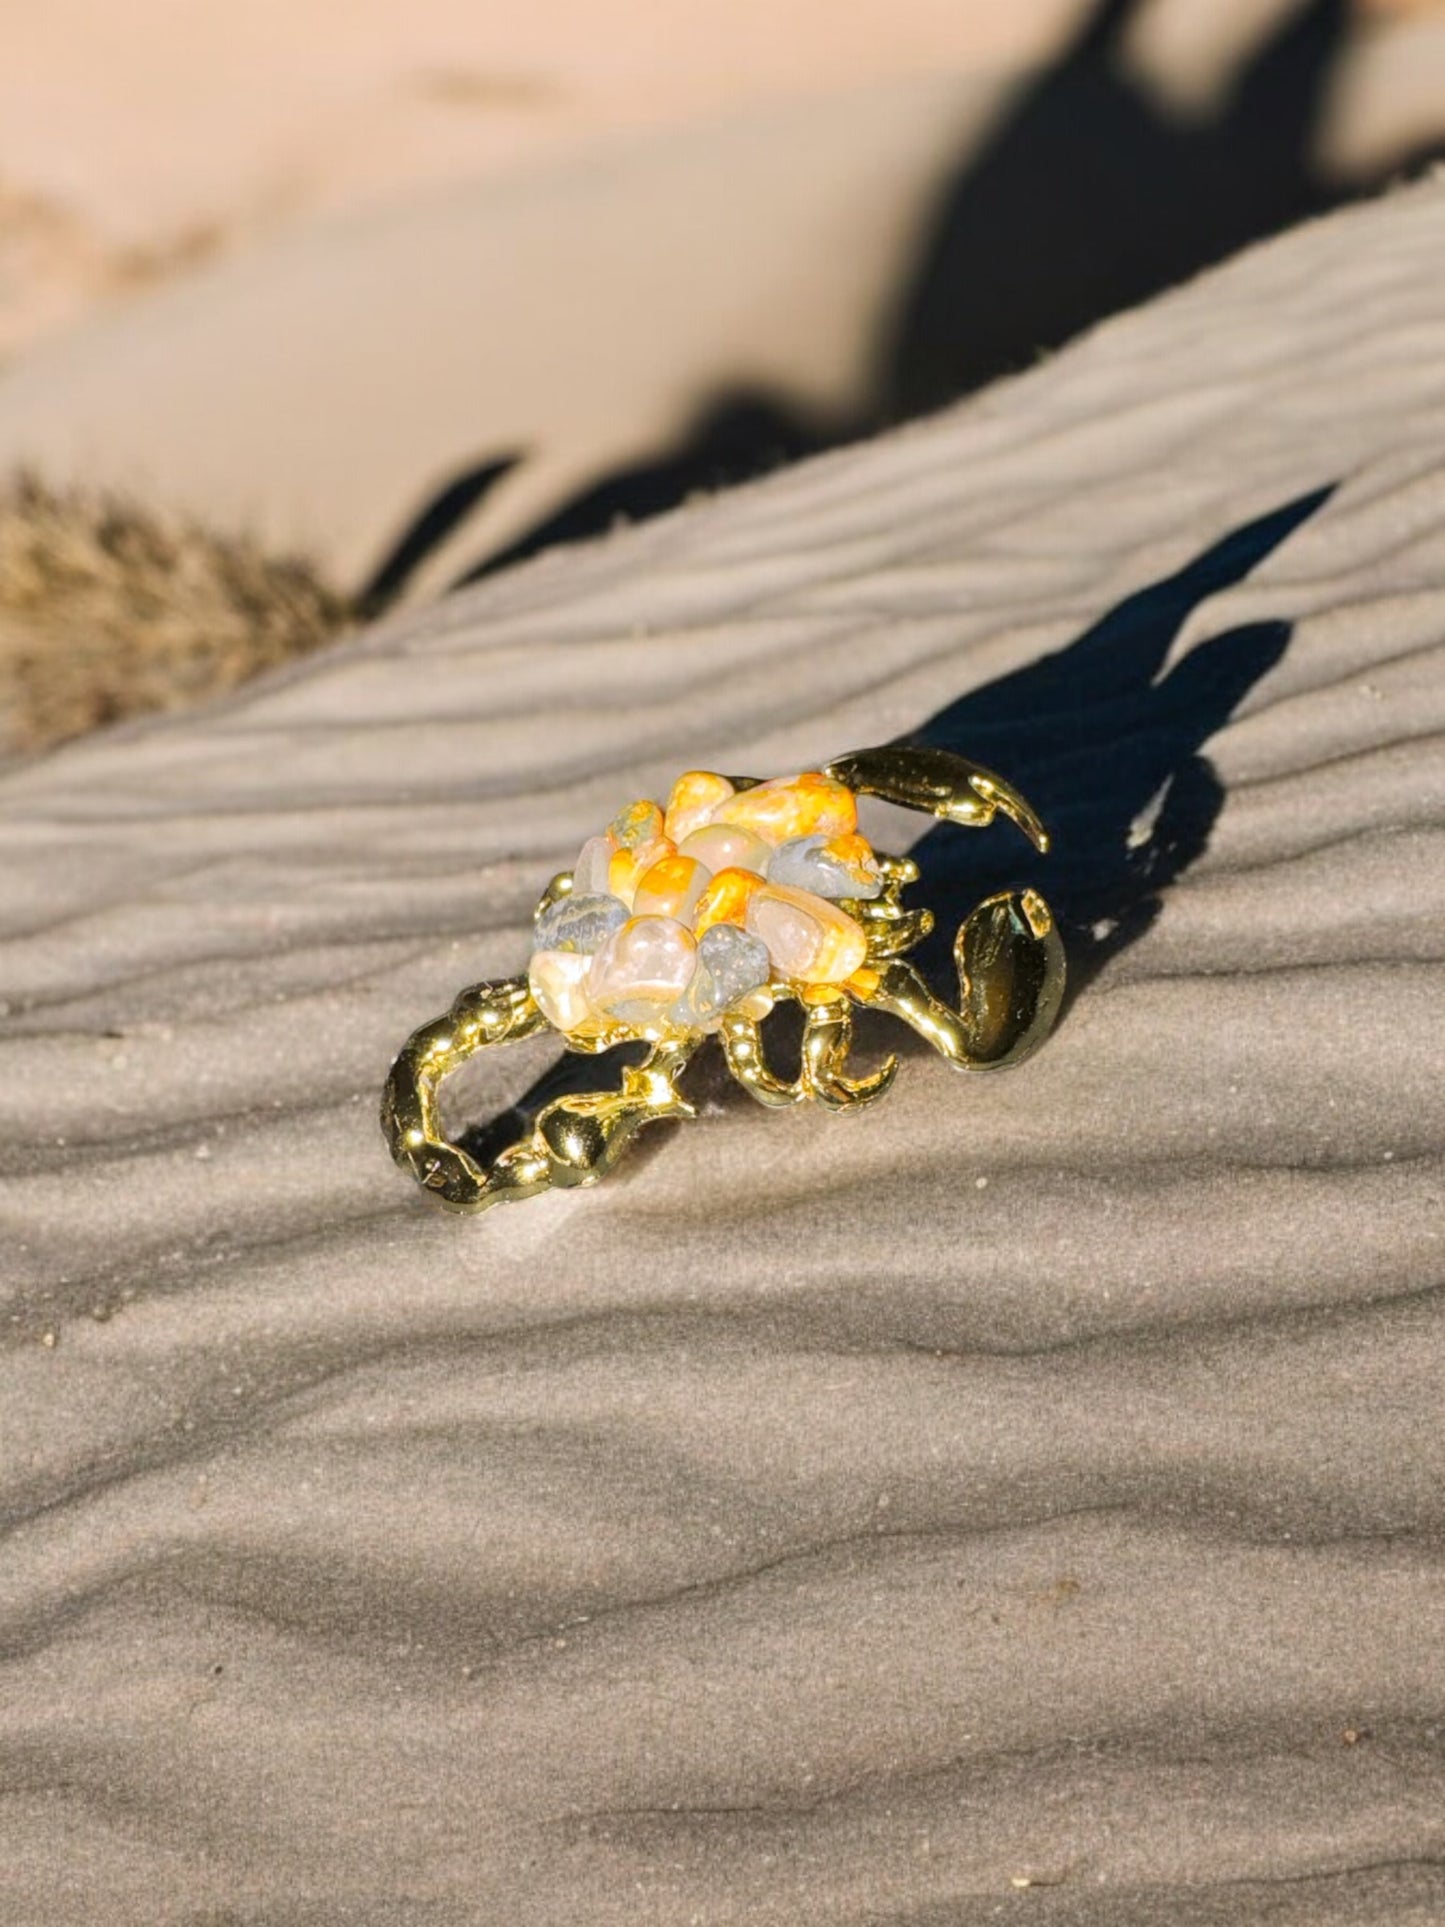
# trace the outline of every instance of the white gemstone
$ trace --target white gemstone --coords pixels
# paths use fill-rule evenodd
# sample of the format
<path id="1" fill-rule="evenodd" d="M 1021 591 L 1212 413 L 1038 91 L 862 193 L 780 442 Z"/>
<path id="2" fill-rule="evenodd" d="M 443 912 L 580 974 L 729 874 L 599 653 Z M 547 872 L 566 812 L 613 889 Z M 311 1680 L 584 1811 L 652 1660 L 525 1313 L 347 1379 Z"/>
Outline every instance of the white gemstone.
<path id="1" fill-rule="evenodd" d="M 587 991 L 595 1011 L 624 1024 L 643 1026 L 661 1021 L 668 1007 L 687 989 L 696 967 L 697 947 L 692 934 L 678 920 L 657 916 L 633 917 L 608 939 L 592 962 Z"/>
<path id="2" fill-rule="evenodd" d="M 590 838 L 583 846 L 573 870 L 573 892 L 578 895 L 608 894 L 610 863 L 617 846 L 613 839 L 604 834 Z"/>
<path id="3" fill-rule="evenodd" d="M 528 977 L 533 996 L 547 1021 L 560 1031 L 566 1033 L 577 1029 L 594 1016 L 587 990 L 587 982 L 594 960 L 590 954 L 573 951 L 542 950 L 534 953 L 530 959 Z"/>
<path id="4" fill-rule="evenodd" d="M 689 834 L 679 846 L 679 853 L 697 861 L 714 874 L 724 868 L 743 868 L 765 876 L 773 850 L 763 839 L 744 827 L 720 823 L 708 825 Z"/>

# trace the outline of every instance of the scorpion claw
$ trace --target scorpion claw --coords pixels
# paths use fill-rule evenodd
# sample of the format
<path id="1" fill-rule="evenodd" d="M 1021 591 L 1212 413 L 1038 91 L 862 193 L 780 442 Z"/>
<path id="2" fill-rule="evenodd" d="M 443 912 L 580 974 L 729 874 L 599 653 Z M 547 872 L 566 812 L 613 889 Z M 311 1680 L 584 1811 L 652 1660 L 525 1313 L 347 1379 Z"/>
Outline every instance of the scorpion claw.
<path id="1" fill-rule="evenodd" d="M 829 764 L 825 773 L 854 791 L 968 827 L 986 827 L 999 811 L 1010 818 L 1041 852 L 1048 850 L 1049 836 L 1034 810 L 1017 789 L 992 772 L 944 749 L 888 746 L 852 753 Z"/>
<path id="2" fill-rule="evenodd" d="M 988 814 L 981 819 L 985 823 L 992 820 L 996 812 L 1001 812 L 1017 825 L 1041 853 L 1048 852 L 1050 840 L 1047 830 L 1027 800 L 1011 785 L 985 771 L 977 770 L 968 779 L 973 794 L 983 800 Z M 971 822 L 980 820 L 971 816 L 950 819 Z"/>

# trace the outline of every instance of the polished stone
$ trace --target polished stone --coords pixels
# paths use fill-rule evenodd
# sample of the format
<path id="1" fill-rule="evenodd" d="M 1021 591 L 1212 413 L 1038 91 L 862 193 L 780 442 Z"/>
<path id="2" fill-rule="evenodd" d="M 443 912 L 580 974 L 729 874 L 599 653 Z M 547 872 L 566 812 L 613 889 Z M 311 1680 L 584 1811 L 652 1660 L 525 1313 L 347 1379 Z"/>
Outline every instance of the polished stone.
<path id="1" fill-rule="evenodd" d="M 548 906 L 535 925 L 534 948 L 539 951 L 556 951 L 595 954 L 609 937 L 627 920 L 628 908 L 618 897 L 604 893 L 579 893 L 575 891 Z"/>
<path id="2" fill-rule="evenodd" d="M 875 898 L 882 890 L 882 880 L 867 843 L 860 836 L 815 834 L 788 840 L 776 850 L 767 872 L 769 882 L 805 890 L 831 900 Z"/>

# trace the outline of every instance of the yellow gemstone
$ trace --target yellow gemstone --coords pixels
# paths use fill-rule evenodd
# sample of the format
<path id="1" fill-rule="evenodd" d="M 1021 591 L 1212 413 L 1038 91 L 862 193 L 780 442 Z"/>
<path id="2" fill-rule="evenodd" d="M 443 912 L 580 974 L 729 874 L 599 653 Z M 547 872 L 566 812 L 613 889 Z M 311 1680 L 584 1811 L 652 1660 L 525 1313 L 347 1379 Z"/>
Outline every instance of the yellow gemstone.
<path id="1" fill-rule="evenodd" d="M 823 846 L 823 853 L 849 872 L 860 885 L 878 888 L 879 876 L 876 854 L 868 840 L 856 831 L 832 836 Z"/>
<path id="2" fill-rule="evenodd" d="M 666 808 L 663 832 L 672 843 L 681 844 L 686 837 L 709 821 L 713 811 L 735 793 L 733 784 L 726 778 L 711 772 L 689 771 L 678 777 L 672 788 Z"/>
<path id="3" fill-rule="evenodd" d="M 711 872 L 703 865 L 687 855 L 674 854 L 663 857 L 651 865 L 638 881 L 631 906 L 635 915 L 665 916 L 688 922 L 697 903 L 711 880 Z"/>
<path id="4" fill-rule="evenodd" d="M 803 984 L 841 983 L 853 975 L 866 960 L 867 939 L 861 925 L 834 904 L 809 892 L 781 885 L 766 885 L 752 894 L 746 909 L 745 928 L 764 942 L 778 975 Z"/>
<path id="5" fill-rule="evenodd" d="M 754 871 L 731 867 L 720 870 L 711 880 L 698 899 L 692 918 L 693 931 L 699 937 L 715 924 L 726 923 L 745 926 L 748 901 L 763 885 L 763 878 Z"/>
<path id="6" fill-rule="evenodd" d="M 713 824 L 727 823 L 747 828 L 773 846 L 797 837 L 812 835 L 838 836 L 853 833 L 857 826 L 856 801 L 851 791 L 835 780 L 817 772 L 806 772 L 794 778 L 773 780 L 738 793 L 722 802 L 713 813 Z"/>
<path id="7" fill-rule="evenodd" d="M 676 855 L 674 847 L 663 838 L 637 848 L 623 847 L 613 851 L 608 864 L 606 890 L 632 908 L 637 887 L 643 877 L 660 862 Z"/>

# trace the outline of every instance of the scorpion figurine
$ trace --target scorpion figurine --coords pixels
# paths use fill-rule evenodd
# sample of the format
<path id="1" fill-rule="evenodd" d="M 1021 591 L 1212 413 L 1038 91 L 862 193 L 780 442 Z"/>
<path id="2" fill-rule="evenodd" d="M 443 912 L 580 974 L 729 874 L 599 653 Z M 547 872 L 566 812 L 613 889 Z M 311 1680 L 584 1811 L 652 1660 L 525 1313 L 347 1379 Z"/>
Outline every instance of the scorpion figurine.
<path id="1" fill-rule="evenodd" d="M 585 845 L 573 870 L 553 877 L 536 908 L 533 952 L 526 975 L 463 990 L 447 1015 L 419 1029 L 400 1052 L 385 1086 L 381 1122 L 395 1160 L 453 1211 L 475 1212 L 547 1190 L 595 1183 L 614 1167 L 644 1124 L 697 1115 L 677 1081 L 704 1040 L 717 1036 L 731 1075 L 763 1106 L 782 1107 L 812 1100 L 833 1111 L 852 1111 L 884 1095 L 897 1072 L 895 1056 L 862 1078 L 847 1075 L 854 1005 L 898 1016 L 955 1066 L 984 1070 L 1018 1062 L 1042 1042 L 1057 1016 L 1065 975 L 1063 948 L 1047 903 L 1032 889 L 1003 891 L 978 904 L 956 933 L 959 1008 L 939 1000 L 905 956 L 934 926 L 930 910 L 904 907 L 902 893 L 920 874 L 913 860 L 877 853 L 858 832 L 856 798 L 866 794 L 964 826 L 981 827 L 1006 814 L 1043 853 L 1048 835 L 1027 801 L 1002 778 L 945 750 L 887 747 L 858 751 L 800 776 L 766 781 L 693 771 L 677 779 L 666 805 L 637 801 Z M 595 1054 L 629 1041 L 650 1045 L 645 1060 L 623 1070 L 620 1090 L 562 1095 L 538 1112 L 531 1133 L 484 1168 L 440 1129 L 437 1088 L 448 1073 L 479 1051 L 551 1028 L 569 1051 Z M 759 1026 L 784 999 L 803 1007 L 804 1025 L 798 1074 L 787 1081 L 769 1067 Z"/>

